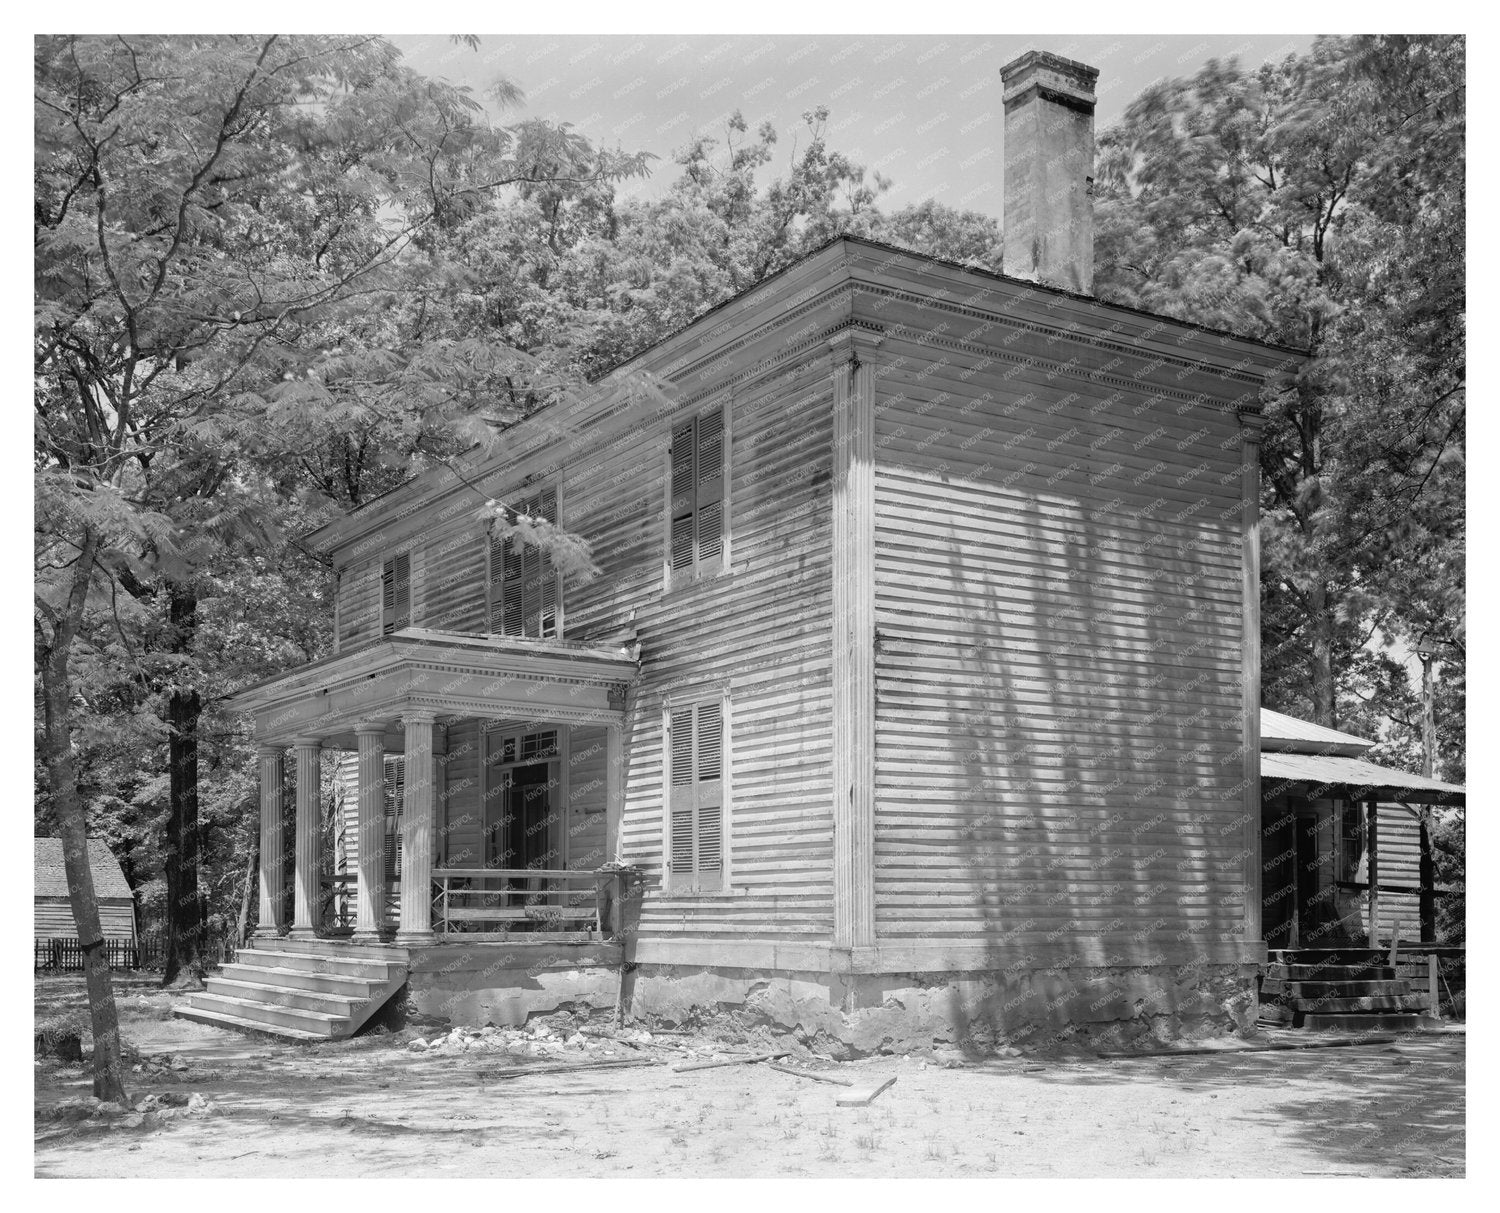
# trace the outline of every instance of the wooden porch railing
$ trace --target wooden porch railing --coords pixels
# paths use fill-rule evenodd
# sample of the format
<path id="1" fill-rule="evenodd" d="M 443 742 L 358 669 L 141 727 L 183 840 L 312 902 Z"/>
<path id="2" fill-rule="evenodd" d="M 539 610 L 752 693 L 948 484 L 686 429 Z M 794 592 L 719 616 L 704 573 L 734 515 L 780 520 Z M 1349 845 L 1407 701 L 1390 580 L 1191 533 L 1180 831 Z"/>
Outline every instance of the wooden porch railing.
<path id="1" fill-rule="evenodd" d="M 355 924 L 355 897 L 357 893 L 357 875 L 352 872 L 335 874 L 321 879 L 320 925 L 324 931 L 352 932 Z"/>
<path id="2" fill-rule="evenodd" d="M 585 870 L 466 868 L 434 869 L 433 931 L 438 934 L 504 932 L 521 923 L 535 930 L 567 929 L 567 924 L 577 924 L 571 929 L 587 929 L 602 934 L 606 924 L 604 903 L 617 877 L 614 873 Z"/>

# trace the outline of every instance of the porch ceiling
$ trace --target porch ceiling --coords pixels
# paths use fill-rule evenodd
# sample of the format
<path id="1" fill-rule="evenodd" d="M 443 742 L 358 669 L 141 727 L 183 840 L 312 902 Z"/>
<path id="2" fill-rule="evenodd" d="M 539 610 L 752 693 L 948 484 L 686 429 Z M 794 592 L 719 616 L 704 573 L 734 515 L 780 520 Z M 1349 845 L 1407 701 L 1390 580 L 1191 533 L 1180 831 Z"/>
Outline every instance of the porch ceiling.
<path id="1" fill-rule="evenodd" d="M 623 690 L 638 674 L 638 659 L 634 648 L 597 648 L 556 641 L 498 637 L 409 628 L 248 687 L 229 698 L 230 709 L 253 714 L 257 742 L 274 743 L 301 737 L 332 738 L 346 733 L 360 721 L 390 721 L 406 712 L 420 711 L 485 718 L 587 723 L 619 719 Z"/>

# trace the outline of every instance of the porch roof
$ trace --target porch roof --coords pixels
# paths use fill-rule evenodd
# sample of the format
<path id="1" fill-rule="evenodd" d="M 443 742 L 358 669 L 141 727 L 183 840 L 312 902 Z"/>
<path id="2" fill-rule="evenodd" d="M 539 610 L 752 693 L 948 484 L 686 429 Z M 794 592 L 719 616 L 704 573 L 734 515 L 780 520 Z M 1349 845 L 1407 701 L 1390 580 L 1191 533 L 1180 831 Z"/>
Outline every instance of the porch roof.
<path id="1" fill-rule="evenodd" d="M 1260 764 L 1263 793 L 1274 791 L 1274 784 L 1280 782 L 1326 786 L 1346 793 L 1422 803 L 1464 804 L 1466 793 L 1463 787 L 1375 764 L 1359 758 L 1321 754 L 1269 753 L 1262 752 Z"/>
<path id="2" fill-rule="evenodd" d="M 637 647 L 597 647 L 565 642 L 408 628 L 244 688 L 228 698 L 230 710 L 254 714 L 256 739 L 264 743 L 288 742 L 301 737 L 329 738 L 347 734 L 356 723 L 390 721 L 410 712 L 427 711 L 440 715 L 582 723 L 615 720 L 621 713 L 620 694 L 638 675 Z"/>

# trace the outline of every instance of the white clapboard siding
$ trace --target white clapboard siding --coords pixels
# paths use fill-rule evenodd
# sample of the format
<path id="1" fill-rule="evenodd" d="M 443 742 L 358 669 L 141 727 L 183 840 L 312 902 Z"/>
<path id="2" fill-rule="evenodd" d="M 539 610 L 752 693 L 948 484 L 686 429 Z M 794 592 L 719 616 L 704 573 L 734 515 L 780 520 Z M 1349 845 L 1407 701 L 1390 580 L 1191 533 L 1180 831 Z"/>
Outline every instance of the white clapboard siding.
<path id="1" fill-rule="evenodd" d="M 1233 934 L 1243 923 L 1242 832 L 1230 826 L 1240 813 L 1238 748 L 1241 728 L 1240 637 L 1239 444 L 1234 416 L 1211 406 L 1136 409 L 1137 397 L 1098 411 L 1100 394 L 1075 394 L 1033 372 L 1005 378 L 978 370 L 973 355 L 945 351 L 940 364 L 897 341 L 889 352 L 911 361 L 879 378 L 876 438 L 876 925 L 880 939 L 1013 941 L 1062 948 L 1081 935 Z"/>

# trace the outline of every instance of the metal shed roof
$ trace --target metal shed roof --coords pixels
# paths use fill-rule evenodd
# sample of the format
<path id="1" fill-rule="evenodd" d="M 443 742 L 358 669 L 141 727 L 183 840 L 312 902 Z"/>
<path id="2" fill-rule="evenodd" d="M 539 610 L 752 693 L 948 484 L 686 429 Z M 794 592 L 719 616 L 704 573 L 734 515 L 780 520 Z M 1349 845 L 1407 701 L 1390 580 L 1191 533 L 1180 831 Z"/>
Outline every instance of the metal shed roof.
<path id="1" fill-rule="evenodd" d="M 1278 781 L 1334 786 L 1361 790 L 1371 795 L 1390 793 L 1396 799 L 1406 798 L 1421 801 L 1461 802 L 1466 794 L 1463 787 L 1345 756 L 1263 752 L 1260 763 L 1263 793 Z"/>

